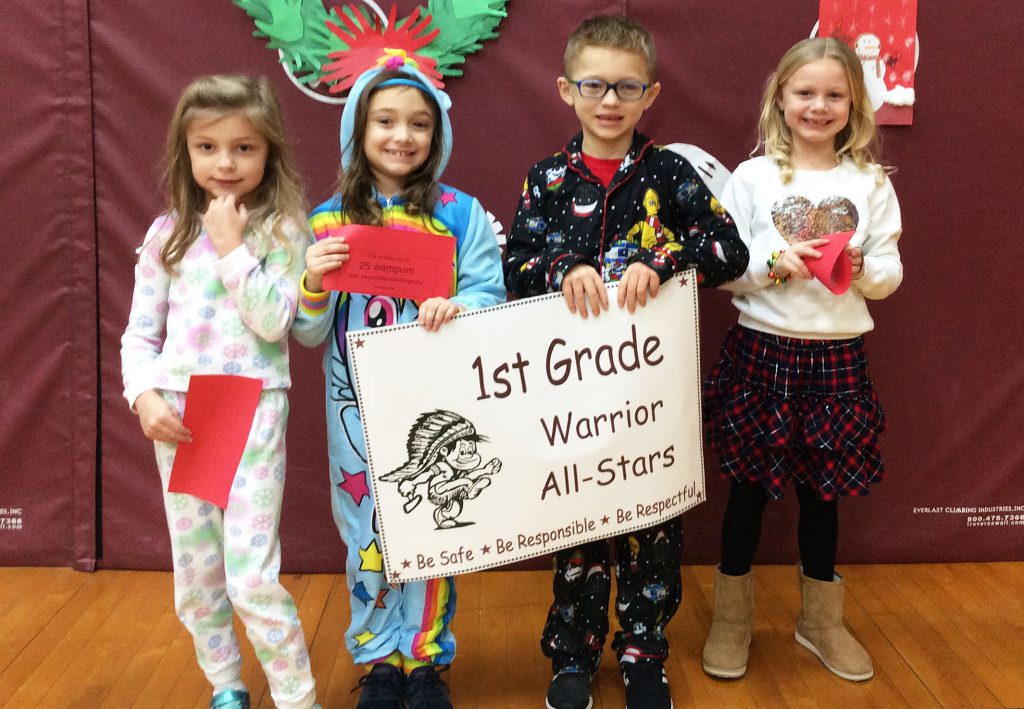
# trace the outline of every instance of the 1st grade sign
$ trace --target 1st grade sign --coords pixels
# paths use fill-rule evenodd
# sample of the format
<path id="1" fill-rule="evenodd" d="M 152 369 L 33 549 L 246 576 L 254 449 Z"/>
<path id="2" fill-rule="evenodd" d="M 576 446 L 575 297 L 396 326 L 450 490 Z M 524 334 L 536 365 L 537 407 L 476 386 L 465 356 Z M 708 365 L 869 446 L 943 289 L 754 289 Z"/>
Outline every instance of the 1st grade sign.
<path id="1" fill-rule="evenodd" d="M 616 305 L 616 284 L 609 285 L 610 310 L 586 320 L 569 312 L 560 293 L 518 301 L 462 314 L 433 334 L 413 323 L 347 333 L 347 345 L 366 436 L 370 472 L 386 573 L 393 583 L 457 574 L 506 564 L 652 525 L 682 513 L 705 499 L 701 430 L 697 297 L 693 271 L 664 283 L 658 297 L 632 314 Z"/>

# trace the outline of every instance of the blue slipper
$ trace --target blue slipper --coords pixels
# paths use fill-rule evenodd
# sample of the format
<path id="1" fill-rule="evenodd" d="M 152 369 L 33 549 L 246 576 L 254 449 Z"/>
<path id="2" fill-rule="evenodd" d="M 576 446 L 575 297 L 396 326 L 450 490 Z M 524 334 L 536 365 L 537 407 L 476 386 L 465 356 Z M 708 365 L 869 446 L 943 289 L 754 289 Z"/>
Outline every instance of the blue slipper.
<path id="1" fill-rule="evenodd" d="M 209 709 L 250 709 L 250 696 L 248 691 L 228 689 L 220 692 L 213 696 L 209 705 Z"/>

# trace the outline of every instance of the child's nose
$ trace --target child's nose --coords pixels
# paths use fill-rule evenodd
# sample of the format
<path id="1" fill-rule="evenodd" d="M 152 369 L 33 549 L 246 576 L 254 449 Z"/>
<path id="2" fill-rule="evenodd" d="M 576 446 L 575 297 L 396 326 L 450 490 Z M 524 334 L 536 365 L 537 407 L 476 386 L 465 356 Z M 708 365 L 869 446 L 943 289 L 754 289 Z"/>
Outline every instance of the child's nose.
<path id="1" fill-rule="evenodd" d="M 224 169 L 228 169 L 234 166 L 234 156 L 228 151 L 223 151 L 219 153 L 217 161 L 217 166 Z"/>
<path id="2" fill-rule="evenodd" d="M 606 92 L 602 98 L 602 104 L 615 105 L 621 102 L 616 89 L 610 87 Z"/>

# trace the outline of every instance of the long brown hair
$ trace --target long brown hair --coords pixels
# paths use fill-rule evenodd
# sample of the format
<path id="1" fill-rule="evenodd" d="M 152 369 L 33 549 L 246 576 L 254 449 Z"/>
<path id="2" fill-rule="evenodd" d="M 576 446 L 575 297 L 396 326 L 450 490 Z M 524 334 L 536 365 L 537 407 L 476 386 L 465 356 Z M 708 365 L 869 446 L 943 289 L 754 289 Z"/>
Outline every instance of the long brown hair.
<path id="1" fill-rule="evenodd" d="M 172 232 L 161 248 L 160 255 L 165 269 L 172 272 L 201 232 L 202 215 L 207 199 L 204 189 L 195 182 L 187 146 L 187 130 L 196 118 L 239 112 L 244 115 L 267 142 L 268 152 L 264 175 L 260 183 L 246 199 L 251 206 L 249 224 L 267 223 L 273 238 L 285 248 L 290 258 L 294 256 L 293 248 L 283 226 L 288 222 L 303 224 L 305 220 L 305 205 L 301 179 L 293 164 L 291 154 L 285 139 L 282 112 L 273 84 L 265 77 L 213 75 L 197 79 L 185 89 L 173 114 L 166 141 L 164 185 L 169 209 L 174 221 Z"/>
<path id="2" fill-rule="evenodd" d="M 382 82 L 395 78 L 410 79 L 409 74 L 395 70 L 387 70 L 380 73 L 369 82 L 359 97 L 356 107 L 353 131 L 349 143 L 352 156 L 348 167 L 340 171 L 338 189 L 347 221 L 351 223 L 380 226 L 383 222 L 382 209 L 374 195 L 374 176 L 363 146 L 365 141 L 370 100 L 375 92 L 390 87 L 379 88 Z M 398 195 L 406 204 L 406 211 L 412 215 L 420 215 L 425 220 L 431 217 L 434 205 L 439 195 L 436 173 L 443 157 L 443 131 L 440 109 L 430 92 L 424 88 L 423 92 L 433 120 L 433 128 L 428 156 L 424 163 L 410 174 Z"/>
<path id="3" fill-rule="evenodd" d="M 806 64 L 825 58 L 833 59 L 842 66 L 850 89 L 851 103 L 847 125 L 836 135 L 834 145 L 837 158 L 849 156 L 861 170 L 876 162 L 879 145 L 874 115 L 864 82 L 862 66 L 854 51 L 842 41 L 829 37 L 803 39 L 787 51 L 780 61 L 776 70 L 769 80 L 764 93 L 758 129 L 758 143 L 753 154 L 763 145 L 765 155 L 774 158 L 779 166 L 783 182 L 790 182 L 794 169 L 792 165 L 792 132 L 786 123 L 780 104 L 780 95 L 785 84 L 797 70 Z M 880 169 L 880 179 L 884 181 L 884 172 Z"/>

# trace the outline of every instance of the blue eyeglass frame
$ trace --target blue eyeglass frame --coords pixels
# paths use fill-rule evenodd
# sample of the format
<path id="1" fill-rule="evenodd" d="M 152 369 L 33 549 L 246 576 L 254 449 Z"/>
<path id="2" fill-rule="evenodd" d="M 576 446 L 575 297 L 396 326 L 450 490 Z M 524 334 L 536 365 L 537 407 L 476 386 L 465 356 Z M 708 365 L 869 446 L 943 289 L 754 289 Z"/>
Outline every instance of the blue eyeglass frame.
<path id="1" fill-rule="evenodd" d="M 651 85 L 631 79 L 625 79 L 612 83 L 606 81 L 602 79 L 591 78 L 580 80 L 573 80 L 568 77 L 564 77 L 568 83 L 575 85 L 582 98 L 601 100 L 607 95 L 608 91 L 614 91 L 619 100 L 624 101 L 634 101 L 642 99 Z M 599 96 L 583 96 L 580 84 L 591 81 L 604 83 L 606 87 L 605 91 Z M 621 96 L 617 89 L 620 84 L 631 84 L 634 83 L 639 84 L 643 89 L 640 96 L 632 99 Z"/>

